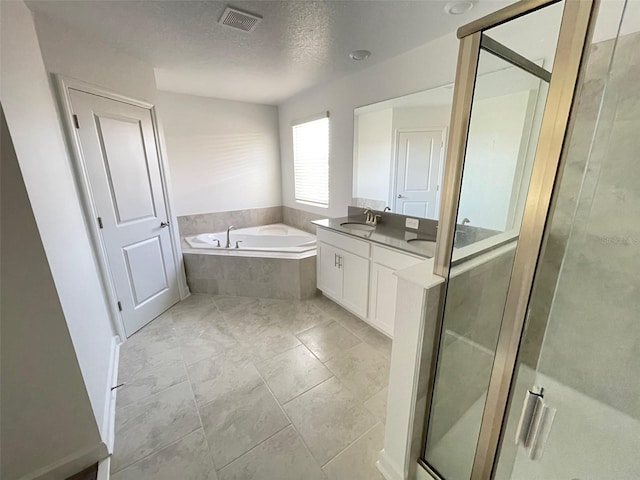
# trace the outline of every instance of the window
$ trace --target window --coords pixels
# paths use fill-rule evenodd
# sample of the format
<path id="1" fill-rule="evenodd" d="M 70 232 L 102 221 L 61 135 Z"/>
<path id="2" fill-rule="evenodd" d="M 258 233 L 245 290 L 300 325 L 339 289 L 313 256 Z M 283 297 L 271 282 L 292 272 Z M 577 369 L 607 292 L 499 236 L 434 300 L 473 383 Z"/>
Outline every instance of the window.
<path id="1" fill-rule="evenodd" d="M 296 201 L 323 207 L 328 207 L 329 195 L 329 121 L 328 112 L 319 117 L 293 125 L 294 174 L 295 180 L 295 197 Z"/>

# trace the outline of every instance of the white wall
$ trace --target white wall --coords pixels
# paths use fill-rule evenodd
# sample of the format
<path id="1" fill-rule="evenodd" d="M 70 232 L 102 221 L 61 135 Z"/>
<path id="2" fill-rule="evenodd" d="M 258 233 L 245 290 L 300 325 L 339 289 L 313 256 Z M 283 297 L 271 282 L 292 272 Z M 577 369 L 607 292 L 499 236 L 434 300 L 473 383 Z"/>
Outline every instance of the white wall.
<path id="1" fill-rule="evenodd" d="M 358 114 L 356 119 L 354 175 L 354 197 L 378 200 L 393 205 L 393 200 L 390 196 L 390 191 L 392 187 L 391 178 L 394 174 L 396 151 L 396 137 L 398 129 L 431 128 L 437 129 L 448 128 L 451 112 L 451 105 L 438 105 L 435 106 L 397 107 L 368 111 Z"/>
<path id="2" fill-rule="evenodd" d="M 389 196 L 392 150 L 392 129 L 393 111 L 390 107 L 386 109 L 360 114 L 357 118 L 356 147 L 354 173 L 356 177 L 354 182 L 355 188 L 353 197 L 376 200 L 387 202 Z"/>
<path id="3" fill-rule="evenodd" d="M 530 107 L 530 90 L 475 101 L 469 131 L 458 217 L 470 219 L 470 225 L 502 231 L 510 229 L 509 221 L 510 210 L 512 206 L 515 176 L 519 162 L 524 162 L 524 151 L 526 147 L 525 126 L 530 128 L 531 123 L 527 121 L 533 113 Z"/>
<path id="4" fill-rule="evenodd" d="M 61 74 L 101 86 L 121 94 L 137 99 L 155 103 L 156 85 L 153 67 L 149 64 L 102 44 L 79 32 L 72 30 L 61 24 L 42 15 L 34 15 L 36 28 L 47 72 Z"/>
<path id="5" fill-rule="evenodd" d="M 113 332 L 95 261 L 85 226 L 70 162 L 65 146 L 31 14 L 22 1 L 1 2 L 1 80 L 0 97 L 24 182 L 62 310 L 56 314 L 52 289 L 45 285 L 47 295 L 41 298 L 36 291 L 38 275 L 34 281 L 34 291 L 25 291 L 29 296 L 30 318 L 24 318 L 24 329 L 29 321 L 27 340 L 34 342 L 33 347 L 20 349 L 21 360 L 10 364 L 21 380 L 24 411 L 33 411 L 27 428 L 13 430 L 18 443 L 29 442 L 28 456 L 18 467 L 33 470 L 44 466 L 62 453 L 61 449 L 91 448 L 91 441 L 99 440 L 97 427 L 103 429 L 110 385 L 109 370 Z M 37 271 L 43 271 L 42 258 L 37 259 L 38 244 L 30 243 L 34 253 L 15 251 L 12 255 L 21 255 L 19 266 L 28 270 L 30 260 L 40 264 Z M 84 385 L 73 380 L 73 369 L 66 363 L 73 356 L 64 335 L 70 335 Z M 58 425 L 58 414 L 64 420 L 64 413 L 70 406 L 77 411 L 78 418 L 67 425 Z M 51 378 L 46 375 L 33 375 L 32 370 L 57 369 L 61 374 Z M 64 396 L 54 395 L 48 388 L 57 381 L 64 390 Z M 92 408 L 94 419 L 87 419 L 82 411 Z M 3 462 L 12 457 L 3 450 Z M 3 414 L 3 435 L 8 417 Z M 3 317 L 3 339 L 11 333 L 6 332 Z M 51 403 L 42 402 L 40 398 L 49 396 Z M 51 325 L 47 325 L 47 312 L 51 314 Z M 25 237 L 25 245 L 35 240 Z M 60 324 L 62 313 L 67 324 Z M 49 332 L 49 328 L 56 328 L 56 334 Z"/>
<path id="6" fill-rule="evenodd" d="M 450 121 L 452 105 L 442 105 L 440 106 L 425 106 L 393 108 L 393 129 L 396 130 L 402 128 L 448 128 Z"/>
<path id="7" fill-rule="evenodd" d="M 296 95 L 279 106 L 281 155 L 282 163 L 283 205 L 333 217 L 345 215 L 352 198 L 353 172 L 353 111 L 357 107 L 450 83 L 454 80 L 457 59 L 458 41 L 454 34 L 449 34 L 413 50 L 354 74 Z M 293 157 L 291 122 L 326 110 L 330 111 L 330 195 L 329 208 L 325 209 L 297 203 L 294 198 Z"/>
<path id="8" fill-rule="evenodd" d="M 182 215 L 276 206 L 282 203 L 281 190 L 279 136 L 277 107 L 166 92 L 158 92 L 157 99 L 159 113 L 162 117 L 172 180 L 175 214 Z"/>

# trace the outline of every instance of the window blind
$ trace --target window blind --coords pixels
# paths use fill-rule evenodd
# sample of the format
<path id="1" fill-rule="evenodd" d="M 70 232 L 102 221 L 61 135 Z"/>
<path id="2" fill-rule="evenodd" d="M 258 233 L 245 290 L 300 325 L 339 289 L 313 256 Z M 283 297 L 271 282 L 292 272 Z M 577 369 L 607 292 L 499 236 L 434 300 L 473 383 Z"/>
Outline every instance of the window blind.
<path id="1" fill-rule="evenodd" d="M 329 197 L 329 120 L 328 115 L 324 117 L 298 124 L 293 125 L 294 173 L 295 179 L 295 199 L 300 202 L 307 203 L 323 207 L 328 207 Z"/>

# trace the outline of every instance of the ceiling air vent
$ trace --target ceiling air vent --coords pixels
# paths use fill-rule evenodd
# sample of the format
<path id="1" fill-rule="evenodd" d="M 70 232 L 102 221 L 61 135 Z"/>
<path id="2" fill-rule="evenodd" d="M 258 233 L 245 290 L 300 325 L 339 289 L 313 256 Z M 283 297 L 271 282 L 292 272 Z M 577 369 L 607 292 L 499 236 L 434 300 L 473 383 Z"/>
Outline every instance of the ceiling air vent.
<path id="1" fill-rule="evenodd" d="M 262 19 L 262 17 L 235 9 L 236 8 L 227 7 L 224 12 L 219 21 L 220 24 L 228 26 L 237 29 L 249 32 L 253 31 L 257 25 Z"/>

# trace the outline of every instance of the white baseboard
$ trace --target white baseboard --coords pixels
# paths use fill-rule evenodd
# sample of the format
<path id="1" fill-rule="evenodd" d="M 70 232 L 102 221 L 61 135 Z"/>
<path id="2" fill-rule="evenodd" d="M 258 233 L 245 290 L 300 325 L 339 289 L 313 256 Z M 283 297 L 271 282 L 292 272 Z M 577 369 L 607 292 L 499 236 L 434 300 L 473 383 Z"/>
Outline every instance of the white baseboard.
<path id="1" fill-rule="evenodd" d="M 111 349 L 111 356 L 108 376 L 109 380 L 107 387 L 105 409 L 102 428 L 103 436 L 103 440 L 107 447 L 109 454 L 112 454 L 115 440 L 115 421 L 116 403 L 117 389 L 112 389 L 112 387 L 117 385 L 119 361 L 119 355 L 121 342 L 119 336 L 114 336 L 112 340 Z"/>
<path id="2" fill-rule="evenodd" d="M 389 458 L 384 449 L 380 451 L 376 465 L 378 469 L 382 474 L 386 480 L 405 480 L 402 470 L 397 468 Z"/>

